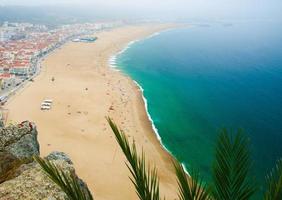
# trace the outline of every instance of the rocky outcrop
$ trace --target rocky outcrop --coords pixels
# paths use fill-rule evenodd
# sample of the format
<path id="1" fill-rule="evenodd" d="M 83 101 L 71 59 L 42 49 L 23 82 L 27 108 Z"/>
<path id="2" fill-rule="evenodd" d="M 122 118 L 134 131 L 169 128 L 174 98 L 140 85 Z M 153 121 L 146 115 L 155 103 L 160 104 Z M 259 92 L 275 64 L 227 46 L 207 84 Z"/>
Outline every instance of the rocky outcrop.
<path id="1" fill-rule="evenodd" d="M 62 160 L 66 162 L 71 165 L 73 164 L 71 160 L 68 155 L 62 152 L 59 152 L 55 151 L 51 153 L 45 158 L 51 161 L 58 160 Z"/>
<path id="2" fill-rule="evenodd" d="M 33 155 L 39 155 L 39 145 L 37 139 L 37 131 L 35 125 L 29 122 L 25 122 L 19 125 L 9 126 L 5 128 L 0 128 L 0 200 L 63 200 L 68 199 L 64 193 L 57 185 L 52 182 L 42 170 L 39 164 L 32 160 Z M 64 152 L 53 152 L 45 158 L 51 161 L 65 171 L 75 174 L 75 170 L 69 157 Z M 77 177 L 81 183 L 81 187 L 87 190 L 87 185 Z"/>
<path id="3" fill-rule="evenodd" d="M 0 184 L 0 199 L 7 200 L 37 200 L 50 199 L 63 200 L 67 199 L 65 195 L 44 173 L 38 164 L 34 162 L 30 163 L 21 165 L 16 171 L 20 171 L 19 175 L 16 177 Z"/>
<path id="4" fill-rule="evenodd" d="M 10 179 L 14 177 L 14 173 L 17 168 L 22 164 L 22 161 L 17 158 L 13 155 L 8 152 L 0 152 L 0 184 L 5 181 Z"/>
<path id="5" fill-rule="evenodd" d="M 23 164 L 28 163 L 32 161 L 32 156 L 39 155 L 39 144 L 37 140 L 37 133 L 36 126 L 32 123 L 28 122 L 24 122 L 18 125 L 11 125 L 7 127 L 1 127 L 0 130 L 0 183 L 1 183 L 14 177 L 16 173 L 16 169 Z"/>
<path id="6" fill-rule="evenodd" d="M 0 131 L 0 152 L 8 152 L 10 153 L 19 159 L 24 159 L 32 157 L 34 155 L 39 155 L 39 144 L 37 138 L 37 132 L 35 124 L 26 121 L 18 125 L 11 125 L 5 128 L 1 128 Z"/>

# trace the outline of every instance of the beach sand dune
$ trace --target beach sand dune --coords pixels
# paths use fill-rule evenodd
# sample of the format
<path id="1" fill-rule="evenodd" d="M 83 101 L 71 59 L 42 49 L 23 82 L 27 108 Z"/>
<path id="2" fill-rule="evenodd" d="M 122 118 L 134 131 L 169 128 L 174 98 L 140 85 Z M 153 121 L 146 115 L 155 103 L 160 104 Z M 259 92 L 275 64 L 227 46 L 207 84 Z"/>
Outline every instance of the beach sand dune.
<path id="1" fill-rule="evenodd" d="M 42 73 L 9 100 L 5 107 L 9 110 L 8 121 L 17 122 L 28 120 L 34 121 L 38 126 L 41 155 L 45 156 L 53 150 L 67 152 L 73 161 L 78 174 L 88 185 L 97 200 L 125 200 L 138 199 L 133 186 L 129 179 L 129 172 L 125 164 L 125 159 L 104 117 L 109 116 L 128 134 L 130 141 L 134 138 L 138 147 L 143 147 L 149 162 L 156 165 L 161 181 L 161 194 L 166 196 L 166 199 L 175 199 L 177 190 L 175 177 L 170 155 L 164 151 L 156 137 L 146 114 L 141 92 L 131 79 L 119 72 L 109 68 L 108 61 L 109 57 L 124 48 L 130 41 L 145 37 L 155 32 L 168 28 L 168 25 L 142 25 L 123 27 L 101 32 L 96 35 L 99 39 L 94 43 L 74 43 L 70 42 L 50 54 L 43 62 Z M 54 100 L 51 111 L 40 111 L 40 104 L 46 98 Z"/>

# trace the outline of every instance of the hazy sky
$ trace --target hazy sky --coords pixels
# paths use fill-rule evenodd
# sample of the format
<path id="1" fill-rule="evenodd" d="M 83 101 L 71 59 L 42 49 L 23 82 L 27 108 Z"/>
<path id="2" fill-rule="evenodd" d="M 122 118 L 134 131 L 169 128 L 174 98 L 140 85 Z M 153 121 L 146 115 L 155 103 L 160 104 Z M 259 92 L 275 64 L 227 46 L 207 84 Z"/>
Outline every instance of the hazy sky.
<path id="1" fill-rule="evenodd" d="M 0 5 L 72 5 L 76 4 L 82 7 L 91 5 L 93 6 L 114 9 L 126 12 L 135 11 L 146 14 L 147 13 L 155 13 L 161 15 L 165 15 L 181 17 L 192 17 L 235 18 L 278 18 L 282 16 L 282 0 L 0 0 Z"/>

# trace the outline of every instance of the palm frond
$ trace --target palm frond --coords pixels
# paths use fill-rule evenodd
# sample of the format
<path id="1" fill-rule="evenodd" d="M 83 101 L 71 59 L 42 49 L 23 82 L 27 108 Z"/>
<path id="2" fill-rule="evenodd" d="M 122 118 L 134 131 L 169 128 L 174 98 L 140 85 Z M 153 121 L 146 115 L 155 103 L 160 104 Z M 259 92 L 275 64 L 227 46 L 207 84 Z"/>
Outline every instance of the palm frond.
<path id="1" fill-rule="evenodd" d="M 267 180 L 267 190 L 265 193 L 264 199 L 267 200 L 281 200 L 282 198 L 282 159 L 280 159 L 279 161 L 278 159 L 276 166 L 270 173 L 266 178 Z"/>
<path id="2" fill-rule="evenodd" d="M 126 164 L 132 176 L 130 179 L 134 185 L 138 196 L 140 200 L 160 200 L 159 185 L 159 181 L 156 168 L 146 167 L 145 156 L 143 150 L 141 156 L 138 155 L 135 143 L 134 142 L 131 146 L 124 132 L 118 128 L 114 122 L 110 118 L 106 118 L 111 128 L 115 135 L 117 141 L 127 159 L 129 164 Z"/>
<path id="3" fill-rule="evenodd" d="M 199 173 L 192 169 L 191 178 L 188 179 L 187 175 L 184 170 L 183 166 L 179 163 L 178 162 L 174 162 L 175 171 L 177 176 L 179 192 L 178 196 L 180 200 L 209 200 L 211 199 L 209 189 L 206 184 L 204 184 L 202 180 L 199 177 Z"/>
<path id="4" fill-rule="evenodd" d="M 254 183 L 249 180 L 248 177 L 251 166 L 250 152 L 248 146 L 248 139 L 243 134 L 241 130 L 238 131 L 234 139 L 229 136 L 227 130 L 223 129 L 219 137 L 216 147 L 215 160 L 213 168 L 213 172 L 214 188 L 213 192 L 215 199 L 220 200 L 248 200 L 254 193 L 256 189 Z"/>
<path id="5" fill-rule="evenodd" d="M 33 157 L 41 167 L 43 170 L 52 181 L 62 189 L 70 200 L 93 200 L 93 198 L 90 192 L 87 188 L 83 189 L 82 188 L 78 179 L 73 173 L 69 172 L 65 172 L 54 164 L 48 160 L 43 159 L 37 156 Z"/>

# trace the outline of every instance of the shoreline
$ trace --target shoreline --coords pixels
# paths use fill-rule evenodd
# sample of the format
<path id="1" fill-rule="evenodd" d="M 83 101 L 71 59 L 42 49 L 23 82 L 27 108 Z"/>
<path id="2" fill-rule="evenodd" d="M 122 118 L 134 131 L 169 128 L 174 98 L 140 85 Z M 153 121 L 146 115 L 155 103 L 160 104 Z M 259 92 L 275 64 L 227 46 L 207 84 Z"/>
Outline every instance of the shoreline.
<path id="1" fill-rule="evenodd" d="M 182 165 L 183 168 L 185 173 L 190 177 L 190 174 L 185 165 L 185 164 L 181 162 L 177 160 L 177 159 L 173 153 L 168 149 L 162 141 L 162 139 L 157 128 L 156 127 L 152 118 L 148 110 L 148 105 L 146 97 L 144 95 L 144 90 L 140 84 L 138 84 L 138 82 L 133 79 L 132 79 L 134 83 L 138 86 L 141 92 L 144 103 L 145 109 L 148 116 L 149 121 L 151 122 L 153 131 L 155 134 L 155 135 L 159 141 L 160 144 L 164 151 L 166 151 L 173 159 L 174 160 L 178 161 Z"/>
<path id="2" fill-rule="evenodd" d="M 148 109 L 148 101 L 144 95 L 144 88 L 135 80 L 127 74 L 118 68 L 116 61 L 118 56 L 124 53 L 129 49 L 131 48 L 131 46 L 138 42 L 146 40 L 159 35 L 164 32 L 165 32 L 176 29 L 175 28 L 174 26 L 174 28 L 170 28 L 162 30 L 158 32 L 156 32 L 146 37 L 138 39 L 131 41 L 121 50 L 109 58 L 109 67 L 113 68 L 111 69 L 119 72 L 124 76 L 128 76 L 136 85 L 139 89 L 141 93 L 142 98 L 148 119 L 151 122 L 152 128 L 153 131 L 160 144 L 160 145 L 163 149 L 165 151 L 174 159 L 172 160 L 177 160 L 177 159 L 173 153 L 169 150 L 163 142 L 158 130 L 156 126 L 155 125 L 154 121 L 151 116 Z M 181 164 L 186 174 L 190 177 L 190 174 L 186 167 L 184 163 L 181 162 Z"/>
<path id="3" fill-rule="evenodd" d="M 109 61 L 113 55 L 121 51 L 132 41 L 150 36 L 155 33 L 173 26 L 174 25 L 140 25 L 119 28 L 106 32 L 98 33 L 99 40 L 92 44 L 80 44 L 68 43 L 63 47 L 52 54 L 44 61 L 42 73 L 35 78 L 35 82 L 29 85 L 21 93 L 16 95 L 5 107 L 9 110 L 9 119 L 15 121 L 31 120 L 37 124 L 42 155 L 46 155 L 52 151 L 62 151 L 67 153 L 73 161 L 78 175 L 88 184 L 96 199 L 137 199 L 134 188 L 128 177 L 129 172 L 124 163 L 125 159 L 105 121 L 105 116 L 110 116 L 118 126 L 122 128 L 129 137 L 130 141 L 134 138 L 137 143 L 137 149 L 144 148 L 147 162 L 155 165 L 159 173 L 161 194 L 170 200 L 177 197 L 177 185 L 172 162 L 174 158 L 162 145 L 155 132 L 149 117 L 146 111 L 146 107 L 142 92 L 131 78 L 111 67 Z M 46 96 L 54 99 L 54 108 L 49 112 L 41 112 L 37 106 Z M 49 78 L 55 75 L 55 80 L 52 84 Z"/>
<path id="4" fill-rule="evenodd" d="M 117 69 L 114 68 L 118 68 L 116 61 L 117 57 L 118 56 L 122 54 L 126 51 L 133 45 L 138 42 L 146 40 L 159 35 L 164 32 L 172 30 L 176 28 L 178 26 L 176 26 L 172 28 L 165 28 L 167 29 L 157 31 L 147 36 L 139 38 L 140 39 L 134 39 L 136 40 L 129 41 L 127 45 L 119 51 L 110 56 L 109 60 L 108 58 L 109 66 L 110 67 L 118 71 L 120 71 L 121 70 Z"/>

